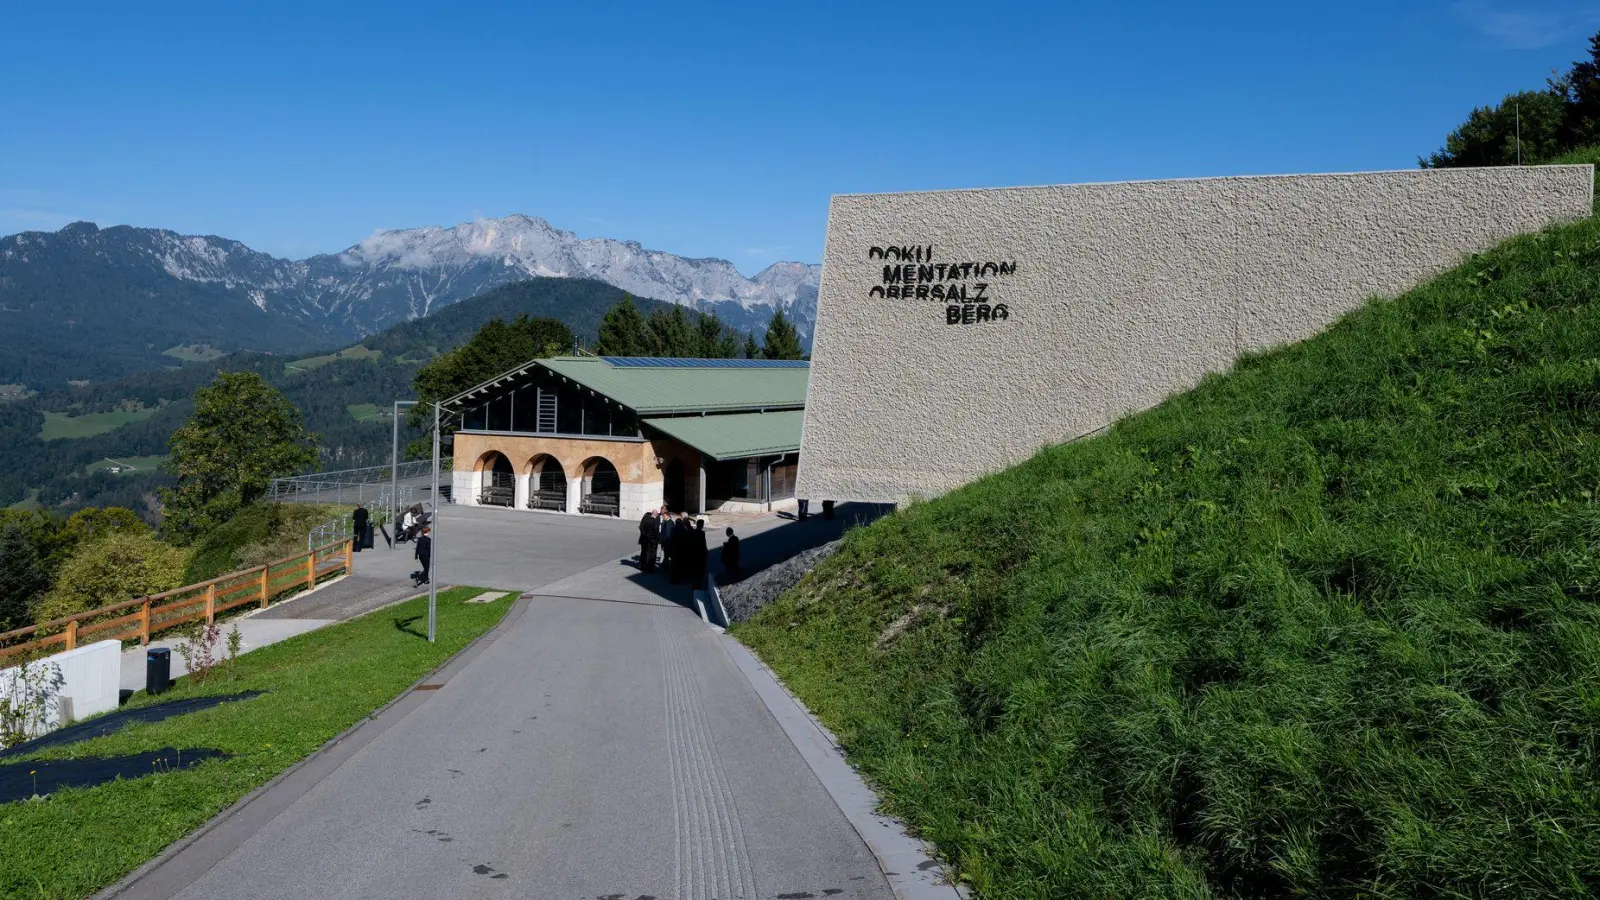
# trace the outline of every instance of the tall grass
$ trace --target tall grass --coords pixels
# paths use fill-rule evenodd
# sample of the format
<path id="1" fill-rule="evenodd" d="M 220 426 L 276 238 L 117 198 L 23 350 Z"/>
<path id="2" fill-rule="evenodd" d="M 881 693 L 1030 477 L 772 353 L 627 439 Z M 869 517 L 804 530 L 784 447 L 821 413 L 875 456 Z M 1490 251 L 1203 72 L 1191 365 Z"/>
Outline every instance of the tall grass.
<path id="1" fill-rule="evenodd" d="M 934 842 L 982 898 L 1161 897 L 1574 897 L 1600 894 L 1600 321 L 1600 223 L 1588 220 L 1508 242 L 1392 302 L 1373 302 L 1312 341 L 1254 358 L 1095 439 L 1048 449 L 1024 464 L 850 534 L 842 550 L 739 632 L 820 715 L 896 812 Z"/>

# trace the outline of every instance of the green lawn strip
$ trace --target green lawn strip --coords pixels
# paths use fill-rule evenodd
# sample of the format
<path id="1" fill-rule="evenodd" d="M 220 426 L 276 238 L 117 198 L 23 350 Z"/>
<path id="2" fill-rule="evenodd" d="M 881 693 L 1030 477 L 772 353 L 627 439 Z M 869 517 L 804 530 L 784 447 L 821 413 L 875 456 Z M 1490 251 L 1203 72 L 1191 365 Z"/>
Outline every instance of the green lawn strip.
<path id="1" fill-rule="evenodd" d="M 383 408 L 373 403 L 362 403 L 360 404 L 347 404 L 346 408 L 349 415 L 357 421 L 368 421 L 381 417 L 388 418 L 391 411 Z"/>
<path id="2" fill-rule="evenodd" d="M 87 437 L 105 433 L 125 424 L 140 421 L 154 415 L 157 411 L 156 406 L 134 411 L 118 411 L 71 416 L 58 412 L 44 412 L 45 421 L 41 429 L 40 438 L 45 441 L 61 439 Z"/>
<path id="3" fill-rule="evenodd" d="M 1593 897 L 1600 875 L 1600 221 L 1591 219 L 1507 242 L 1393 301 L 1370 304 L 1309 342 L 1252 358 L 1096 438 L 1046 449 L 1021 465 L 849 533 L 842 549 L 751 622 L 734 629 L 829 726 L 893 811 L 936 845 L 983 898 L 1170 897 Z"/>
<path id="4" fill-rule="evenodd" d="M 356 345 L 333 353 L 300 359 L 285 363 L 286 373 L 292 374 L 296 372 L 312 370 L 339 360 L 379 359 L 383 355 L 382 351 L 369 349 L 364 345 Z"/>
<path id="5" fill-rule="evenodd" d="M 225 355 L 222 351 L 204 343 L 195 345 L 180 345 L 162 351 L 163 355 L 169 356 L 186 362 L 205 361 L 215 359 Z"/>
<path id="6" fill-rule="evenodd" d="M 131 471 L 121 474 L 138 474 L 158 471 L 160 467 L 169 457 L 165 455 L 158 456 L 137 456 L 110 458 L 103 458 L 86 466 L 85 471 L 92 472 L 109 469 L 113 463 L 119 463 L 123 465 L 132 467 Z"/>
<path id="7" fill-rule="evenodd" d="M 189 697 L 261 690 L 265 695 L 151 724 L 130 726 L 112 735 L 42 752 L 33 758 L 71 758 L 125 754 L 166 747 L 218 749 L 235 755 L 230 759 L 209 761 L 189 769 L 59 792 L 39 802 L 23 801 L 0 805 L 0 897 L 83 898 L 117 880 L 404 691 L 498 622 L 516 598 L 514 592 L 490 604 L 465 604 L 486 589 L 460 586 L 439 595 L 437 643 L 425 641 L 427 598 L 420 598 L 243 654 L 223 673 L 196 685 L 183 678 L 169 693 L 152 698 L 138 693 L 127 706 L 140 706 Z"/>

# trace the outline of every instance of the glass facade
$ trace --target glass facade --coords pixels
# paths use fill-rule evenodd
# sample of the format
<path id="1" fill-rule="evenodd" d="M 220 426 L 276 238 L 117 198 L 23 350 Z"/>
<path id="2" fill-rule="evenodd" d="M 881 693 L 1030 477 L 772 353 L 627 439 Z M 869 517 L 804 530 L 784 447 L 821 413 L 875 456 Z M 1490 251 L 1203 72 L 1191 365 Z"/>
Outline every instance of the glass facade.
<path id="1" fill-rule="evenodd" d="M 542 368 L 531 373 L 532 380 L 519 380 L 515 386 L 503 386 L 498 393 L 467 401 L 463 409 L 463 429 L 468 430 L 575 436 L 641 437 L 638 419 L 632 412 L 586 389 L 565 382 Z"/>

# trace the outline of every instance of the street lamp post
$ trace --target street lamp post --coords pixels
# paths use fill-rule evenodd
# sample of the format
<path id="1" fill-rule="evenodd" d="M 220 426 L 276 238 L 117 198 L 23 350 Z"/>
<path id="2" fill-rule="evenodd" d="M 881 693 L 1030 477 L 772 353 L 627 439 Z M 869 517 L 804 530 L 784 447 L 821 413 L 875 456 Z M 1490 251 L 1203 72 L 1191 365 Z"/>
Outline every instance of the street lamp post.
<path id="1" fill-rule="evenodd" d="M 409 407 L 417 405 L 418 401 L 397 401 L 393 403 L 392 424 L 391 488 L 390 511 L 389 523 L 391 528 L 396 528 L 395 524 L 398 520 L 398 435 L 399 411 L 402 406 Z M 391 542 L 390 549 L 394 549 L 396 545 Z"/>
<path id="2" fill-rule="evenodd" d="M 437 540 L 437 529 L 442 516 L 439 500 L 440 452 L 440 405 L 436 402 L 434 406 L 434 415 L 432 445 L 432 478 L 431 499 L 433 514 L 431 522 L 433 534 L 430 549 L 428 621 L 428 639 L 431 644 L 436 641 L 436 605 L 438 577 L 436 563 L 438 557 Z"/>

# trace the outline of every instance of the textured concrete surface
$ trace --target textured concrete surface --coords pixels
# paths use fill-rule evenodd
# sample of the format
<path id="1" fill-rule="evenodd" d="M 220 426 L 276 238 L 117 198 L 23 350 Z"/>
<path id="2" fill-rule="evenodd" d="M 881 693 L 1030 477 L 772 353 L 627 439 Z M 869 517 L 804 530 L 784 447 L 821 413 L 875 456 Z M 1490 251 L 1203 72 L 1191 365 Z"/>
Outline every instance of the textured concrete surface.
<path id="1" fill-rule="evenodd" d="M 1592 166 L 1552 166 L 1214 179 L 871 195 L 836 196 L 831 202 L 797 492 L 802 497 L 893 501 L 936 494 L 1028 457 L 1040 447 L 1083 435 L 1195 385 L 1205 373 L 1226 370 L 1242 354 L 1308 338 L 1373 296 L 1391 297 L 1507 237 L 1591 214 Z M 949 301 L 932 298 L 964 289 L 969 303 L 954 308 L 972 322 L 948 324 Z M 950 265 L 972 264 L 951 278 Z"/>
<path id="2" fill-rule="evenodd" d="M 305 618 L 289 620 L 266 620 L 254 616 L 221 623 L 223 635 L 219 641 L 216 651 L 219 657 L 226 657 L 228 632 L 237 624 L 241 637 L 241 654 L 332 624 L 333 619 Z M 176 648 L 181 639 L 173 636 L 151 640 L 149 647 L 139 647 L 121 652 L 120 686 L 121 690 L 143 690 L 146 685 L 147 662 L 146 653 L 148 649 L 162 647 L 171 649 L 170 677 L 174 679 L 188 674 L 188 668 Z"/>
<path id="3" fill-rule="evenodd" d="M 439 689 L 413 692 L 108 895 L 129 898 L 301 898 L 651 897 L 684 900 L 796 897 L 887 900 L 894 896 L 875 857 L 720 641 L 688 610 L 689 588 L 637 571 L 630 532 L 545 533 L 536 516 L 486 510 L 447 510 L 442 531 L 457 535 L 457 569 L 503 574 L 532 585 L 499 628 L 428 682 Z M 831 529 L 776 519 L 747 527 L 772 553 L 822 537 Z M 601 563 L 576 570 L 541 554 L 571 539 L 582 555 L 612 550 Z M 509 547 L 540 574 L 501 569 Z M 581 529 L 592 520 L 560 518 L 548 527 Z M 491 576 L 459 577 L 464 583 L 499 584 Z M 510 537 L 490 535 L 497 525 L 513 530 Z M 526 552 L 529 537 L 544 550 Z"/>

